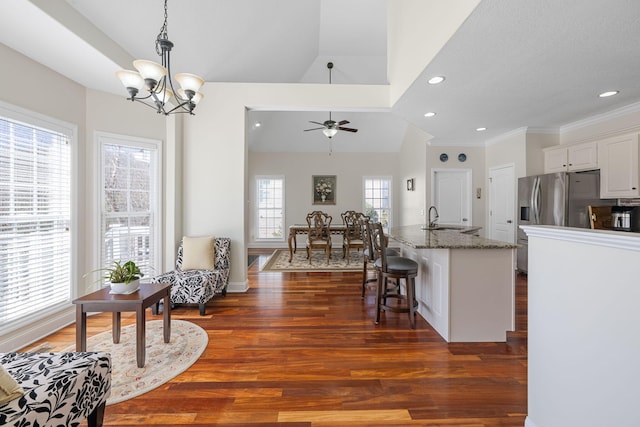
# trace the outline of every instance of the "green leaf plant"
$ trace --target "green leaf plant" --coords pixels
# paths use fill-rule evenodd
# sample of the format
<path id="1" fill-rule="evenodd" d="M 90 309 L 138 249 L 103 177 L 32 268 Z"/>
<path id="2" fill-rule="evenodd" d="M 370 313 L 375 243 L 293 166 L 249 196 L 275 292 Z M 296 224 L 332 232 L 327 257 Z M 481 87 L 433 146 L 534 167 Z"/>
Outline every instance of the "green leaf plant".
<path id="1" fill-rule="evenodd" d="M 101 268 L 92 271 L 82 276 L 85 277 L 92 272 L 103 271 L 107 273 L 100 278 L 108 280 L 111 283 L 123 283 L 127 284 L 144 276 L 139 267 L 132 261 L 126 261 L 124 264 L 119 261 L 114 261 L 112 267 Z"/>

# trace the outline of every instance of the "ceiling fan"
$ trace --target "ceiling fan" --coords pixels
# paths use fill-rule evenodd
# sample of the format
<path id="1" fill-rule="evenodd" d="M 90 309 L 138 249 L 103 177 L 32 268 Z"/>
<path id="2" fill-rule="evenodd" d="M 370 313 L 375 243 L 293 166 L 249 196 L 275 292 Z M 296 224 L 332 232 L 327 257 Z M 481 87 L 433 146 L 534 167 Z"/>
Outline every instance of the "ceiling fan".
<path id="1" fill-rule="evenodd" d="M 332 120 L 331 112 L 329 112 L 329 119 L 321 123 L 316 121 L 310 121 L 310 123 L 316 124 L 322 126 L 317 128 L 306 129 L 303 131 L 323 130 L 324 135 L 331 140 L 335 136 L 338 131 L 344 131 L 356 133 L 359 129 L 344 127 L 343 125 L 351 123 L 345 119 L 339 122 Z M 326 63 L 329 70 L 329 84 L 331 84 L 331 71 L 333 67 L 333 62 Z"/>

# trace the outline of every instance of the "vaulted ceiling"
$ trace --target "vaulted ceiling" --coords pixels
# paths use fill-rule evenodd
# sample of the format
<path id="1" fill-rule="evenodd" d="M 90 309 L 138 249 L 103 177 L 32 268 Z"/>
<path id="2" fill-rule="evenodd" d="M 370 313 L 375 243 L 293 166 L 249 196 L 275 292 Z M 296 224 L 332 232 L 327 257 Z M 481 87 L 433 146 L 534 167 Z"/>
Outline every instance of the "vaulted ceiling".
<path id="1" fill-rule="evenodd" d="M 409 122 L 431 135 L 433 144 L 479 145 L 522 127 L 554 132 L 570 123 L 637 103 L 640 99 L 640 24 L 640 3 L 636 0 L 483 0 L 389 112 L 333 111 L 335 119 L 348 121 L 359 133 L 339 133 L 333 140 L 333 151 L 397 151 Z M 192 72 L 216 82 L 305 83 L 328 84 L 327 62 L 333 61 L 332 84 L 387 84 L 387 24 L 388 0 L 169 0 L 168 37 L 176 44 L 172 56 L 172 72 Z M 3 0 L 0 4 L 0 42 L 91 88 L 126 95 L 113 73 L 115 64 L 105 60 L 105 52 L 122 67 L 129 68 L 131 58 L 155 59 L 154 42 L 163 20 L 162 0 Z M 328 111 L 251 111 L 249 145 L 254 151 L 326 151 L 327 141 L 320 131 L 304 132 L 312 121 L 322 122 L 328 118 Z M 425 80 L 435 75 L 444 75 L 447 79 L 439 85 L 428 85 Z M 598 93 L 613 89 L 621 92 L 610 98 L 598 98 Z M 434 5 L 450 4 L 451 0 L 428 0 Z M 433 118 L 423 117 L 428 110 L 437 113 Z M 477 132 L 477 127 L 486 127 L 487 131 Z"/>

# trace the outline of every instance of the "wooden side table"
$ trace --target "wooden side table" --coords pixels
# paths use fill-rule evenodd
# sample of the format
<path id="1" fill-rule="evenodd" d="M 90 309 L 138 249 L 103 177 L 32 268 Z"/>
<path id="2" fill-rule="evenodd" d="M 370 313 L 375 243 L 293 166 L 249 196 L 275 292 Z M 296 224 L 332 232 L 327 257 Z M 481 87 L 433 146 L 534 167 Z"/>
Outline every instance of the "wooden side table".
<path id="1" fill-rule="evenodd" d="M 121 312 L 135 311 L 136 315 L 136 352 L 137 366 L 141 368 L 145 365 L 146 318 L 146 309 L 164 299 L 163 318 L 163 334 L 165 343 L 170 342 L 171 322 L 170 291 L 171 287 L 170 283 L 153 284 L 141 283 L 139 290 L 130 294 L 110 294 L 110 288 L 107 287 L 74 300 L 73 302 L 76 306 L 76 351 L 86 352 L 86 312 L 113 312 L 112 328 L 113 342 L 118 344 L 120 340 L 121 318 Z"/>

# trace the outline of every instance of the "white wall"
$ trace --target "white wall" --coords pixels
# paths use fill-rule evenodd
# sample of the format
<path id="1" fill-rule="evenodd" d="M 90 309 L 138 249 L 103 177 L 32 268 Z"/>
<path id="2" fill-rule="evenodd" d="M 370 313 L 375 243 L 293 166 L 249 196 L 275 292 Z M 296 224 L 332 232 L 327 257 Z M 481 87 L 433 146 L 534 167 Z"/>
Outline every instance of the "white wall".
<path id="1" fill-rule="evenodd" d="M 637 307 L 640 300 L 640 285 L 637 279 L 640 275 L 640 235 L 632 233 L 596 231 L 576 229 L 555 230 L 544 227 L 529 235 L 528 318 L 528 427 L 564 427 L 568 426 L 597 427 L 607 426 L 632 427 L 640 425 L 640 417 L 637 410 L 640 372 L 638 367 L 640 311 Z"/>
<path id="2" fill-rule="evenodd" d="M 399 226 L 425 223 L 425 213 L 428 207 L 426 199 L 431 189 L 427 187 L 428 171 L 426 165 L 428 140 L 432 137 L 413 125 L 409 124 L 399 155 L 398 170 L 397 174 L 398 178 L 398 202 L 399 206 L 394 224 Z M 406 183 L 407 179 L 414 179 L 414 191 L 407 191 Z"/>
<path id="3" fill-rule="evenodd" d="M 389 81 L 392 85 L 391 92 L 391 104 L 395 103 L 416 79 L 475 8 L 479 4 L 479 0 L 469 0 L 462 2 L 444 2 L 436 0 L 402 0 L 402 1 L 388 1 L 388 32 L 387 43 L 388 47 L 387 72 Z"/>
<path id="4" fill-rule="evenodd" d="M 484 227 L 479 233 L 484 236 L 485 232 L 486 202 L 487 199 L 486 194 L 485 147 L 428 146 L 427 150 L 426 173 L 427 173 L 426 184 L 427 192 L 426 203 L 429 207 L 432 203 L 431 187 L 432 189 L 431 171 L 434 169 L 470 169 L 472 173 L 472 221 L 471 225 Z M 460 153 L 466 153 L 467 159 L 464 163 L 457 160 Z M 448 159 L 445 163 L 440 161 L 440 155 L 444 153 L 448 155 Z M 481 199 L 476 199 L 476 189 L 481 188 Z"/>
<path id="5" fill-rule="evenodd" d="M 558 145 L 559 141 L 559 133 L 537 133 L 527 132 L 526 137 L 526 176 L 540 174 L 544 174 L 544 155 L 543 148 Z"/>
<path id="6" fill-rule="evenodd" d="M 274 153 L 250 152 L 248 176 L 249 192 L 249 206 L 255 206 L 256 194 L 255 176 L 260 175 L 283 175 L 285 179 L 285 195 L 286 199 L 284 241 L 278 244 L 270 242 L 255 242 L 255 217 L 253 208 L 247 211 L 249 227 L 248 243 L 252 247 L 286 247 L 288 227 L 293 224 L 304 224 L 307 213 L 314 210 L 321 210 L 331 214 L 333 223 L 342 223 L 340 213 L 349 210 L 364 211 L 363 200 L 363 176 L 391 176 L 395 184 L 392 196 L 394 203 L 394 211 L 397 211 L 398 201 L 398 179 L 396 175 L 399 154 L 391 153 L 339 153 L 333 152 L 330 156 L 327 149 L 327 153 Z M 336 205 L 312 205 L 312 175 L 337 175 Z M 395 216 L 392 220 L 396 224 Z"/>

